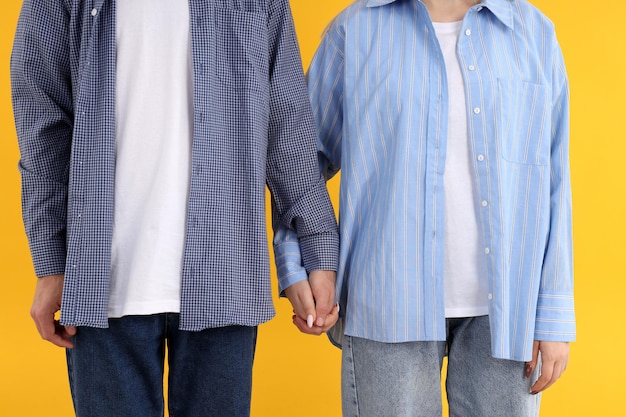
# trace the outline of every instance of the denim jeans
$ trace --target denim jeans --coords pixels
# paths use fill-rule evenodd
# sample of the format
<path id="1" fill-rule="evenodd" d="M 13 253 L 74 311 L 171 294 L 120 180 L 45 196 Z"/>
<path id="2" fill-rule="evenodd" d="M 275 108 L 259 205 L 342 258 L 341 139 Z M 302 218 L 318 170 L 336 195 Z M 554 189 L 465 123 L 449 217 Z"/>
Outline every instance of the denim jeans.
<path id="1" fill-rule="evenodd" d="M 70 385 L 75 410 L 77 417 L 160 417 L 164 415 L 164 403 L 163 380 L 166 342 L 168 354 L 168 410 L 171 417 L 215 416 L 224 417 L 236 417 L 249 416 L 251 395 L 252 367 L 256 342 L 257 328 L 236 326 L 210 329 L 199 332 L 187 332 L 178 329 L 179 314 L 160 314 L 148 316 L 131 316 L 109 320 L 109 329 L 80 327 L 74 338 L 75 348 L 67 350 L 67 361 Z"/>
<path id="2" fill-rule="evenodd" d="M 450 417 L 536 417 L 539 411 L 540 395 L 530 395 L 530 387 L 537 378 L 540 366 L 530 378 L 525 378 L 525 363 L 493 358 L 490 353 L 490 334 L 488 316 L 468 318 L 447 319 L 448 341 L 435 342 L 383 343 L 355 337 L 345 336 L 342 357 L 342 397 L 343 417 L 438 417 L 442 416 L 441 373 L 444 356 L 448 356 L 446 388 Z"/>

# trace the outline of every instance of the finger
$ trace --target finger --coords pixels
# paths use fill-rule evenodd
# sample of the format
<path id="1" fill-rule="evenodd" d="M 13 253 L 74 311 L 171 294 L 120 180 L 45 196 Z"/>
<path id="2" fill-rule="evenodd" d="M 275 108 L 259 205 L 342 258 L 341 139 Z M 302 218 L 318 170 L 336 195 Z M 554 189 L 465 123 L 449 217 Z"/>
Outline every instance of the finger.
<path id="1" fill-rule="evenodd" d="M 337 303 L 333 308 L 327 317 L 324 326 L 319 326 L 315 325 L 312 327 L 308 327 L 306 321 L 296 315 L 292 316 L 293 323 L 301 332 L 312 335 L 320 335 L 326 332 L 332 328 L 337 321 L 339 316 L 339 306 Z"/>
<path id="2" fill-rule="evenodd" d="M 313 327 L 316 312 L 315 311 L 315 302 L 308 281 L 301 281 L 285 289 L 285 294 L 290 301 L 297 316 L 305 320 L 310 328 Z"/>
<path id="3" fill-rule="evenodd" d="M 76 329 L 70 326 L 69 331 L 66 327 L 59 324 L 51 314 L 47 320 L 40 317 L 35 317 L 35 321 L 36 327 L 42 339 L 52 343 L 57 346 L 65 348 L 73 348 L 73 343 L 68 339 L 76 333 Z"/>
<path id="4" fill-rule="evenodd" d="M 336 304 L 326 318 L 324 325 L 323 327 L 322 325 L 322 332 L 326 332 L 332 328 L 336 323 L 339 317 L 339 304 Z"/>
<path id="5" fill-rule="evenodd" d="M 552 362 L 543 362 L 541 368 L 541 375 L 540 377 L 531 388 L 531 394 L 535 395 L 544 390 L 548 387 L 553 383 L 552 378 L 553 377 L 554 363 Z"/>
<path id="6" fill-rule="evenodd" d="M 57 346 L 65 348 L 73 348 L 73 343 L 69 340 L 72 335 L 66 330 L 65 326 L 60 325 L 58 321 L 54 320 L 50 323 L 41 324 L 42 331 L 40 334 L 43 339 Z"/>
<path id="7" fill-rule="evenodd" d="M 292 316 L 293 323 L 301 332 L 306 334 L 320 336 L 323 332 L 322 328 L 315 326 L 309 327 L 307 321 L 301 318 L 296 315 Z"/>
<path id="8" fill-rule="evenodd" d="M 69 339 L 76 333 L 71 334 L 69 329 L 71 326 L 66 327 L 59 324 L 55 322 L 56 331 L 53 343 L 58 346 L 65 348 L 72 349 L 74 346 L 73 342 Z"/>
<path id="9" fill-rule="evenodd" d="M 55 312 L 38 306 L 33 306 L 31 309 L 31 316 L 42 339 L 52 343 L 57 346 L 67 348 L 72 348 L 73 344 L 68 339 L 76 333 L 75 327 L 68 327 L 68 329 L 58 323 L 60 322 L 54 319 Z"/>
<path id="10" fill-rule="evenodd" d="M 71 335 L 69 332 L 54 319 L 56 312 L 60 309 L 63 285 L 63 275 L 51 275 L 44 277 L 38 278 L 33 301 L 30 312 L 38 332 L 43 339 L 61 347 L 71 347 L 72 343 L 68 340 Z"/>
<path id="11" fill-rule="evenodd" d="M 71 339 L 72 337 L 76 335 L 77 329 L 75 326 L 61 326 L 61 336 L 67 343 L 63 346 L 70 349 L 74 347 L 74 345 Z"/>
<path id="12" fill-rule="evenodd" d="M 531 361 L 526 363 L 525 375 L 527 379 L 528 378 L 529 378 L 536 368 L 538 362 L 539 350 L 539 342 L 534 340 L 533 347 L 532 357 Z"/>
<path id="13" fill-rule="evenodd" d="M 72 337 L 72 336 L 76 335 L 77 329 L 77 327 L 75 326 L 64 326 L 66 332 L 68 336 Z"/>
<path id="14" fill-rule="evenodd" d="M 31 311 L 31 316 L 36 326 L 38 332 L 43 339 L 49 341 L 52 337 L 53 339 L 56 332 L 56 329 L 54 317 L 54 313 L 50 313 L 33 308 Z"/>
<path id="15" fill-rule="evenodd" d="M 556 363 L 552 363 L 552 365 L 548 375 L 544 379 L 544 367 L 542 364 L 542 375 L 536 383 L 535 383 L 531 389 L 531 394 L 536 394 L 546 390 L 552 386 L 562 375 L 566 367 L 566 363 L 557 362 Z"/>

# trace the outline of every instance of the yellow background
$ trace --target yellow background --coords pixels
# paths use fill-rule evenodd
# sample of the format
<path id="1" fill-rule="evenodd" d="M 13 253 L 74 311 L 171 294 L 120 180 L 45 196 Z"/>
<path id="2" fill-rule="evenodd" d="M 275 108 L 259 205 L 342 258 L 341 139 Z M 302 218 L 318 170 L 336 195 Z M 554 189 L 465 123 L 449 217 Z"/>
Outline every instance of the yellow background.
<path id="1" fill-rule="evenodd" d="M 555 22 L 569 72 L 572 96 L 572 124 L 571 153 L 574 209 L 575 259 L 578 341 L 572 345 L 570 366 L 565 375 L 543 398 L 542 416 L 626 416 L 626 364 L 626 325 L 624 321 L 626 305 L 626 89 L 626 1 L 610 0 L 593 3 L 581 0 L 533 0 Z M 18 153 L 11 111 L 8 67 L 12 39 L 21 0 L 1 0 L 0 6 L 0 246 L 2 335 L 0 339 L 0 416 L 70 416 L 72 410 L 62 350 L 40 340 L 28 314 L 35 281 L 20 217 L 20 189 L 17 169 Z M 291 326 L 289 302 L 280 299 L 277 303 L 278 318 L 261 327 L 255 365 L 252 416 L 329 416 L 340 416 L 339 370 L 341 353 L 324 339 L 301 335 Z M 291 0 L 305 68 L 310 61 L 326 23 L 352 0 Z M 334 181 L 329 188 L 336 203 L 338 184 Z"/>

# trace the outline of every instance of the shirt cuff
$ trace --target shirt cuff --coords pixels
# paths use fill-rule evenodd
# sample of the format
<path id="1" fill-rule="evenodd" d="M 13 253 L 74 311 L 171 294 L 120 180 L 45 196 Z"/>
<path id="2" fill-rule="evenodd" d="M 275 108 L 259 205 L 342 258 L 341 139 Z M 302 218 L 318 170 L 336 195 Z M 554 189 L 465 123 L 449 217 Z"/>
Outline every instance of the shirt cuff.
<path id="1" fill-rule="evenodd" d="M 308 279 L 308 275 L 302 264 L 300 249 L 298 242 L 289 241 L 291 242 L 284 242 L 274 246 L 276 264 L 277 268 L 277 273 L 279 286 L 279 290 L 282 296 L 283 291 L 290 286 L 298 282 Z"/>
<path id="2" fill-rule="evenodd" d="M 575 342 L 576 332 L 573 294 L 551 293 L 540 293 L 538 298 L 536 324 L 535 329 L 535 340 L 544 341 L 567 342 Z"/>
<path id="3" fill-rule="evenodd" d="M 302 259 L 302 263 L 308 273 L 314 270 L 324 270 L 337 271 L 339 256 L 339 245 L 338 234 L 329 232 L 299 238 L 299 243 Z"/>

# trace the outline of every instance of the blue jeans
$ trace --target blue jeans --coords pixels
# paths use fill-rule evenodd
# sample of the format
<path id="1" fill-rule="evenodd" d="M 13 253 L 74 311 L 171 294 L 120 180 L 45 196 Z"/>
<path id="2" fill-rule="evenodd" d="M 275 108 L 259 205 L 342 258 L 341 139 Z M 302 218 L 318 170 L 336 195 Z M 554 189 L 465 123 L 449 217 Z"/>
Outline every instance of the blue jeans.
<path id="1" fill-rule="evenodd" d="M 490 353 L 490 333 L 488 316 L 447 320 L 448 335 L 447 341 L 437 342 L 382 343 L 360 338 L 345 336 L 342 357 L 342 404 L 344 417 L 438 417 L 442 416 L 441 373 L 444 356 L 448 356 L 446 388 L 450 417 L 536 417 L 539 411 L 540 395 L 530 395 L 530 387 L 537 378 L 540 366 L 530 378 L 525 378 L 525 363 L 493 358 Z"/>
<path id="2" fill-rule="evenodd" d="M 160 314 L 147 316 L 131 316 L 109 320 L 109 329 L 80 327 L 74 338 L 75 348 L 67 350 L 67 361 L 70 385 L 75 410 L 77 417 L 160 417 L 164 415 L 163 379 L 166 342 L 168 354 L 168 410 L 171 417 L 213 416 L 228 417 L 250 416 L 252 368 L 258 328 L 237 326 L 209 329 L 199 332 L 179 331 L 179 314 Z"/>

